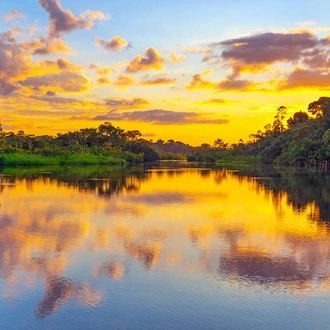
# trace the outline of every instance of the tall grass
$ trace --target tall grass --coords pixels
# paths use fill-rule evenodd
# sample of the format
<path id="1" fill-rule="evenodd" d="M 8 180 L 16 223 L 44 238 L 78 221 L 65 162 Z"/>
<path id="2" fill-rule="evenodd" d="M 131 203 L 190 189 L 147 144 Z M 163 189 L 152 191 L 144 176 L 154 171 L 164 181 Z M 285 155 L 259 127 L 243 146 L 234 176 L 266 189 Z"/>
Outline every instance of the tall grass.
<path id="1" fill-rule="evenodd" d="M 108 156 L 101 156 L 89 154 L 75 154 L 67 156 L 63 156 L 49 157 L 37 155 L 23 154 L 15 153 L 13 154 L 4 154 L 0 155 L 0 165 L 5 166 L 31 166 L 54 165 L 123 165 L 127 162 L 124 160 Z"/>
<path id="2" fill-rule="evenodd" d="M 231 163 L 246 163 L 250 164 L 257 163 L 261 162 L 260 157 L 252 155 L 229 155 L 222 158 L 216 160 L 217 165 L 218 164 Z"/>

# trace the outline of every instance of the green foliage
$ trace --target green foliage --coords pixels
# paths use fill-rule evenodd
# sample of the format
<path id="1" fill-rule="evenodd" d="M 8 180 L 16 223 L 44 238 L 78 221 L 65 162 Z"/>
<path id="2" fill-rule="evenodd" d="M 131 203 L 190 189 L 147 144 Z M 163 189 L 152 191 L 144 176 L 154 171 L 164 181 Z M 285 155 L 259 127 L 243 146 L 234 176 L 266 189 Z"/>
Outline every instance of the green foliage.
<path id="1" fill-rule="evenodd" d="M 240 163 L 245 164 L 253 164 L 258 163 L 260 162 L 260 158 L 257 156 L 248 155 L 242 156 L 234 155 L 232 154 L 225 157 L 218 159 L 217 159 L 216 163 L 219 164 L 225 164 L 232 163 L 236 164 Z"/>
<path id="2" fill-rule="evenodd" d="M 16 134 L 12 132 L 4 133 L 0 121 L 0 152 L 2 165 L 33 165 L 56 164 L 70 164 L 74 165 L 79 164 L 85 165 L 92 164 L 118 164 L 129 163 L 136 164 L 146 161 L 156 161 L 160 159 L 159 155 L 151 146 L 151 142 L 141 139 L 141 133 L 137 130 L 125 132 L 122 128 L 112 126 L 108 121 L 97 128 L 87 128 L 63 134 L 58 134 L 54 137 L 48 135 L 38 136 L 23 133 L 25 131 L 20 131 Z"/>
<path id="3" fill-rule="evenodd" d="M 302 111 L 298 112 L 297 112 L 292 116 L 294 117 L 290 117 L 287 122 L 288 127 L 291 128 L 295 125 L 302 124 L 308 121 L 309 117 L 307 113 Z"/>
<path id="4" fill-rule="evenodd" d="M 98 156 L 90 154 L 74 154 L 67 156 L 59 156 L 53 157 L 37 155 L 24 154 L 22 153 L 18 154 L 12 153 L 14 154 L 4 154 L 0 155 L 0 164 L 4 166 L 29 166 L 36 165 L 34 166 L 49 165 L 123 165 L 127 162 L 124 160 L 111 157 L 102 156 Z"/>
<path id="5" fill-rule="evenodd" d="M 57 164 L 57 162 L 55 158 L 51 157 L 45 157 L 37 155 L 32 155 L 20 153 L 21 154 L 14 153 L 10 153 L 12 154 L 4 154 L 0 155 L 0 164 L 4 166 L 30 166 L 35 165 L 39 166 L 42 165 L 53 165 Z"/>
<path id="6" fill-rule="evenodd" d="M 330 117 L 330 98 L 328 97 L 320 97 L 318 101 L 315 101 L 309 104 L 308 109 L 309 112 L 317 118 L 328 117 Z"/>

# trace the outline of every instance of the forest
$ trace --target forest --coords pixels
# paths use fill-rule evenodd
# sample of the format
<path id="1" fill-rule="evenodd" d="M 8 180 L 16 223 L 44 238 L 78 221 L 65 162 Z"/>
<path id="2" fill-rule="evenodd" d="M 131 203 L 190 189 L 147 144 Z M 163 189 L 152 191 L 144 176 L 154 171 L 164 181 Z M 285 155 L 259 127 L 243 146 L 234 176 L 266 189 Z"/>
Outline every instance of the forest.
<path id="1" fill-rule="evenodd" d="M 188 160 L 195 161 L 216 161 L 220 162 L 232 159 L 243 159 L 262 162 L 260 163 L 271 164 L 299 166 L 312 166 L 314 165 L 328 167 L 330 164 L 330 97 L 322 97 L 317 101 L 310 103 L 307 110 L 294 113 L 292 117 L 286 119 L 287 113 L 287 108 L 283 106 L 279 107 L 276 112 L 273 123 L 267 124 L 263 129 L 249 135 L 250 139 L 246 144 L 241 140 L 236 144 L 229 145 L 220 139 L 217 139 L 212 146 L 208 144 L 203 144 L 197 148 L 188 156 Z"/>
<path id="2" fill-rule="evenodd" d="M 203 143 L 199 146 L 194 147 L 179 141 L 170 140 L 166 142 L 160 139 L 155 142 L 142 138 L 142 134 L 137 130 L 126 131 L 107 122 L 103 123 L 97 128 L 86 128 L 54 136 L 46 135 L 38 136 L 24 133 L 24 131 L 12 132 L 5 132 L 0 123 L 0 165 L 33 165 L 56 164 L 115 164 L 153 162 L 162 159 L 168 159 L 204 162 L 219 162 L 240 160 L 258 162 L 269 164 L 278 164 L 298 166 L 310 166 L 315 165 L 327 167 L 330 163 L 330 97 L 322 97 L 317 101 L 310 103 L 307 110 L 294 113 L 292 117 L 287 119 L 287 110 L 286 106 L 280 106 L 276 111 L 273 123 L 267 124 L 263 129 L 251 134 L 249 141 L 245 142 L 241 139 L 235 144 L 228 144 L 220 138 L 216 139 L 213 144 Z"/>
<path id="3" fill-rule="evenodd" d="M 16 134 L 12 132 L 4 132 L 0 125 L 0 165 L 57 165 L 70 164 L 74 165 L 103 164 L 113 165 L 129 163 L 133 164 L 145 162 L 150 162 L 159 160 L 159 156 L 155 150 L 151 148 L 149 141 L 141 138 L 141 134 L 138 130 L 126 131 L 118 127 L 114 127 L 111 123 L 106 122 L 97 128 L 87 128 L 54 136 L 47 135 L 37 136 L 18 131 Z"/>

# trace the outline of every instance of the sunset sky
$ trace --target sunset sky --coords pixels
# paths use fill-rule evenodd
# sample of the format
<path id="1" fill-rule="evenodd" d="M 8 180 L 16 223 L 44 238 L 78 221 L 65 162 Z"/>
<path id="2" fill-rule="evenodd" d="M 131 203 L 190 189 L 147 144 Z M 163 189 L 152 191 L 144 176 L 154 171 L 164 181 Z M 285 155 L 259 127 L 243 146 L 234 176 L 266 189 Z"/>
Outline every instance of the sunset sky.
<path id="1" fill-rule="evenodd" d="M 185 0 L 150 1 L 114 0 L 110 1 L 64 0 L 0 0 L 0 117 L 5 131 L 23 130 L 27 133 L 52 135 L 82 128 L 98 126 L 107 121 L 126 130 L 139 129 L 146 139 L 180 140 L 195 145 L 221 138 L 233 144 L 241 138 L 246 141 L 248 136 L 272 121 L 277 108 L 282 105 L 287 107 L 290 115 L 297 111 L 306 109 L 308 104 L 322 96 L 329 96 L 330 82 L 330 4 L 329 0 L 303 1 L 209 0 L 205 1 Z"/>

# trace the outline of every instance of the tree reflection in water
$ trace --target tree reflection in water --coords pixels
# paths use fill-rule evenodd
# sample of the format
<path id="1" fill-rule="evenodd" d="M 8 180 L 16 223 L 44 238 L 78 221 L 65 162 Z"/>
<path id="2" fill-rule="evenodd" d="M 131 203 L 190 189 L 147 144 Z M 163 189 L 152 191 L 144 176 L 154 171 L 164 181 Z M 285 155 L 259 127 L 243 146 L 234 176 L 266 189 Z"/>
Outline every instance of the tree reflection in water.
<path id="1" fill-rule="evenodd" d="M 174 276 L 179 272 L 209 274 L 220 280 L 251 286 L 258 286 L 272 291 L 285 290 L 297 292 L 313 289 L 319 285 L 327 291 L 330 287 L 330 247 L 329 243 L 330 201 L 330 175 L 325 172 L 265 167 L 187 168 L 180 164 L 175 168 L 172 163 L 170 170 L 160 165 L 147 169 L 142 167 L 134 168 L 50 168 L 45 170 L 21 169 L 7 169 L 2 172 L 0 179 L 1 208 L 0 213 L 0 275 L 7 290 L 20 278 L 28 277 L 27 285 L 37 285 L 33 278 L 41 278 L 46 291 L 35 307 L 35 317 L 43 319 L 71 300 L 79 301 L 84 305 L 97 305 L 106 293 L 93 290 L 93 281 L 100 277 L 105 281 L 119 281 L 132 271 L 136 263 L 148 274 L 160 269 Z M 81 276 L 87 280 L 70 278 L 64 271 L 76 267 L 68 261 L 71 252 L 88 262 L 89 270 Z"/>

